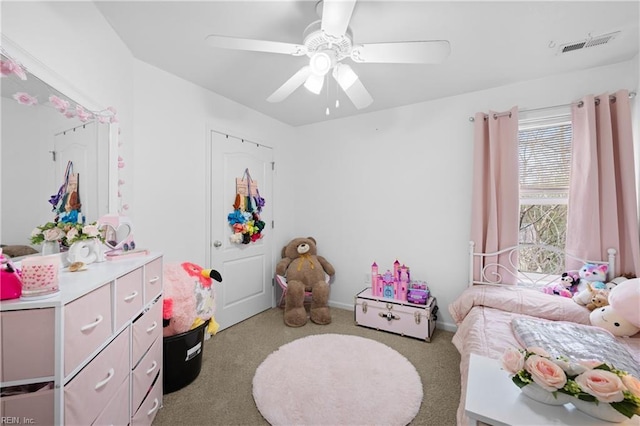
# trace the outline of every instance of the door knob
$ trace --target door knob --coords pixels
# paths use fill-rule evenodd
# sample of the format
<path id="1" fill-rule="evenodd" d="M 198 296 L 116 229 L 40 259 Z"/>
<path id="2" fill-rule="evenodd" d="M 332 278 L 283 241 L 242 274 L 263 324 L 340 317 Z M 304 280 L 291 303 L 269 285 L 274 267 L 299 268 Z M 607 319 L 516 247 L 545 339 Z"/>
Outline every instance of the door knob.
<path id="1" fill-rule="evenodd" d="M 216 240 L 213 245 L 215 246 L 213 247 L 217 247 L 215 248 L 222 246 L 222 242 L 218 240 Z"/>

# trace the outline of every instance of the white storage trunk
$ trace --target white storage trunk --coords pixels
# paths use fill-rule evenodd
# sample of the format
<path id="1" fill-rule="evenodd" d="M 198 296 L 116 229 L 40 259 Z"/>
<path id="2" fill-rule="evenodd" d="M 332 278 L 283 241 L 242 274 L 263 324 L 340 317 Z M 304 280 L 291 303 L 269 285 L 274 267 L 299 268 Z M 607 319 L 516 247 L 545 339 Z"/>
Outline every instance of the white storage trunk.
<path id="1" fill-rule="evenodd" d="M 370 288 L 366 288 L 355 297 L 354 315 L 357 325 L 402 335 L 430 341 L 434 331 L 437 318 L 437 300 L 433 297 L 429 298 L 426 305 L 415 304 L 404 301 L 373 296 Z"/>

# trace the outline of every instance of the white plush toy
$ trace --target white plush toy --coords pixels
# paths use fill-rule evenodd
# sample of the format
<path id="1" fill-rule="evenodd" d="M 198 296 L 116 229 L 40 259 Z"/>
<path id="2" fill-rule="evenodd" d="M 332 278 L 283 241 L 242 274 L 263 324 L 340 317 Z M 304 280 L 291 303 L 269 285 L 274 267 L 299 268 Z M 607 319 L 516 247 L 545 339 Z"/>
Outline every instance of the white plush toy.
<path id="1" fill-rule="evenodd" d="M 603 328 L 607 330 L 616 336 L 632 336 L 640 331 L 640 278 L 635 278 L 620 283 L 611 290 L 609 296 L 609 305 L 592 311 L 590 315 L 590 324 Z"/>

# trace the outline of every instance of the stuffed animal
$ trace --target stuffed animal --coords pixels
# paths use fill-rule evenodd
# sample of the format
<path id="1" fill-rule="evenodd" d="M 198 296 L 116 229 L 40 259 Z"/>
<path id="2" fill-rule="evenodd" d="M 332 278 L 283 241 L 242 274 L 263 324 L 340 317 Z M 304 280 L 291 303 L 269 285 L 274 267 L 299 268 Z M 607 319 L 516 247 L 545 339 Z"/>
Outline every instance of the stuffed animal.
<path id="1" fill-rule="evenodd" d="M 578 271 L 569 271 L 563 273 L 561 277 L 562 285 L 570 291 L 573 296 L 578 290 L 578 286 L 580 281 L 580 277 Z"/>
<path id="2" fill-rule="evenodd" d="M 594 309 L 609 305 L 608 297 L 610 291 L 606 289 L 600 289 L 598 290 L 594 290 L 592 294 L 591 300 L 586 304 L 586 308 L 591 311 L 595 310 Z"/>
<path id="3" fill-rule="evenodd" d="M 591 263 L 585 263 L 578 273 L 580 278 L 580 281 L 577 287 L 577 292 L 573 295 L 573 300 L 580 305 L 586 306 L 593 296 L 593 291 L 600 289 L 606 289 L 605 283 L 608 266 L 604 264 L 600 265 Z"/>
<path id="4" fill-rule="evenodd" d="M 564 285 L 564 281 L 559 282 L 561 283 L 556 283 L 558 282 L 548 284 L 542 288 L 542 292 L 546 294 L 557 295 L 569 298 L 573 298 L 573 295 L 569 289 Z"/>
<path id="5" fill-rule="evenodd" d="M 622 282 L 610 291 L 609 298 L 609 305 L 593 310 L 590 315 L 590 321 L 592 325 L 604 328 L 616 336 L 632 336 L 640 331 L 640 303 L 640 277 Z"/>
<path id="6" fill-rule="evenodd" d="M 577 304 L 584 306 L 591 302 L 592 298 L 594 297 L 597 290 L 592 287 L 591 283 L 587 283 L 587 288 L 575 294 L 572 298 Z"/>
<path id="7" fill-rule="evenodd" d="M 219 327 L 213 316 L 215 312 L 215 290 L 212 279 L 222 283 L 222 278 L 218 271 L 211 269 L 205 269 L 195 264 L 188 262 L 181 263 L 165 263 L 163 267 L 163 281 L 164 285 L 163 306 L 163 336 L 170 336 L 188 331 L 200 325 L 209 320 L 207 331 L 209 335 L 216 333 Z"/>
<path id="8" fill-rule="evenodd" d="M 317 255 L 316 240 L 312 237 L 296 238 L 290 241 L 282 250 L 282 258 L 276 266 L 276 273 L 287 278 L 287 289 L 285 299 L 284 322 L 289 327 L 299 327 L 305 325 L 307 321 L 307 315 L 304 305 L 305 290 L 312 292 L 312 300 L 310 310 L 310 318 L 312 322 L 323 325 L 331 323 L 331 314 L 328 306 L 329 292 L 329 284 L 325 279 L 325 274 L 331 276 L 335 275 L 335 268 L 323 257 Z"/>

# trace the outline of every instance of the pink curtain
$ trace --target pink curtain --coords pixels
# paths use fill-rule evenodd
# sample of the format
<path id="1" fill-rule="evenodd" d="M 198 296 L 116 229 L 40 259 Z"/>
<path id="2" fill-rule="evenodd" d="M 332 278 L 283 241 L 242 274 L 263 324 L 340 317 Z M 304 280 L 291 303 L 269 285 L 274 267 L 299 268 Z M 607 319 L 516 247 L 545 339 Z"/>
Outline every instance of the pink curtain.
<path id="1" fill-rule="evenodd" d="M 631 116 L 628 90 L 620 90 L 611 97 L 606 93 L 596 97 L 589 95 L 572 107 L 573 132 L 571 176 L 568 211 L 568 223 L 566 247 L 568 253 L 583 258 L 594 260 L 607 259 L 607 248 L 613 248 L 617 250 L 615 275 L 631 272 L 640 277 L 640 237 L 638 219 Z M 576 269 L 581 266 L 567 258 L 567 269 Z"/>
<path id="2" fill-rule="evenodd" d="M 475 244 L 475 252 L 487 253 L 495 252 L 518 244 L 519 189 L 518 158 L 518 107 L 513 107 L 509 112 L 501 113 L 490 112 L 486 117 L 482 112 L 475 115 L 475 121 L 472 208 L 471 239 Z M 510 273 L 501 268 L 491 267 L 487 269 L 486 274 L 497 273 L 501 274 L 503 283 L 515 284 L 515 271 L 511 264 L 517 264 L 517 259 L 509 259 L 506 254 L 485 258 L 485 265 L 496 263 L 507 269 Z M 476 257 L 473 272 L 474 280 L 480 280 L 479 261 Z"/>

